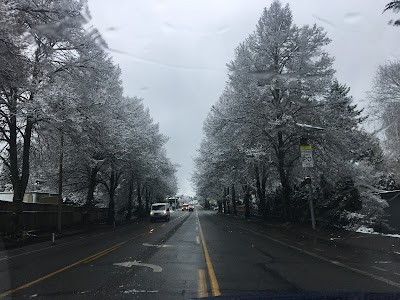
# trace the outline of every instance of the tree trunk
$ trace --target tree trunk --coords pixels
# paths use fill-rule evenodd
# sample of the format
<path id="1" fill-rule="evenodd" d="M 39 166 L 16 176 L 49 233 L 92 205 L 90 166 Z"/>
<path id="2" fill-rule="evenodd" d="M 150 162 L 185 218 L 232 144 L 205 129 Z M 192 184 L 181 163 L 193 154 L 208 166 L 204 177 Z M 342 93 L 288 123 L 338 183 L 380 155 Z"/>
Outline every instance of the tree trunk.
<path id="1" fill-rule="evenodd" d="M 227 210 L 228 212 L 226 213 L 230 214 L 231 213 L 231 209 L 229 208 L 231 208 L 231 204 L 229 200 L 230 191 L 229 187 L 226 188 L 227 194 Z"/>
<path id="2" fill-rule="evenodd" d="M 11 180 L 14 192 L 12 209 L 13 213 L 13 232 L 18 234 L 22 232 L 23 228 L 23 200 L 28 182 L 30 169 L 30 158 L 31 136 L 34 124 L 33 119 L 29 116 L 26 117 L 26 121 L 25 130 L 23 136 L 23 144 L 22 163 L 21 176 L 19 173 L 18 145 L 17 138 L 18 131 L 17 118 L 17 90 L 13 89 L 9 104 L 10 113 L 9 124 L 9 138 L 8 142 L 9 162 L 8 168 L 9 167 L 11 175 Z M 33 100 L 33 95 L 32 93 L 29 100 Z"/>
<path id="3" fill-rule="evenodd" d="M 61 133 L 60 142 L 60 153 L 59 162 L 58 183 L 58 200 L 57 221 L 57 231 L 60 233 L 62 230 L 62 211 L 63 199 L 62 195 L 63 189 L 63 153 L 64 141 L 64 137 L 63 133 Z"/>
<path id="4" fill-rule="evenodd" d="M 109 185 L 108 190 L 110 199 L 109 206 L 108 215 L 108 219 L 111 225 L 115 220 L 115 197 L 116 189 L 118 188 L 122 172 L 118 171 L 115 170 L 114 165 L 112 165 L 111 168 L 109 179 Z"/>
<path id="5" fill-rule="evenodd" d="M 109 196 L 108 216 L 108 223 L 112 225 L 115 220 L 115 208 L 114 193 L 110 193 Z"/>
<path id="6" fill-rule="evenodd" d="M 289 219 L 290 207 L 290 189 L 287 172 L 285 170 L 285 156 L 283 138 L 282 132 L 278 132 L 278 169 L 281 183 L 282 187 L 282 198 L 284 210 L 284 215 L 285 219 Z"/>
<path id="7" fill-rule="evenodd" d="M 218 213 L 221 213 L 222 215 L 223 210 L 222 201 L 218 201 Z"/>
<path id="8" fill-rule="evenodd" d="M 266 172 L 266 168 L 264 165 L 263 168 L 261 179 L 261 194 L 263 197 L 264 204 L 263 215 L 264 219 L 267 216 L 268 210 L 266 195 L 266 183 L 267 179 Z"/>
<path id="9" fill-rule="evenodd" d="M 223 202 L 223 213 L 225 214 L 227 213 L 226 200 L 227 193 L 226 192 L 226 188 L 224 187 Z"/>
<path id="10" fill-rule="evenodd" d="M 90 168 L 89 182 L 89 186 L 87 196 L 86 203 L 85 205 L 90 207 L 93 206 L 94 198 L 94 192 L 97 185 L 97 174 L 99 170 L 98 166 L 93 168 Z"/>
<path id="11" fill-rule="evenodd" d="M 148 187 L 146 187 L 145 192 L 145 208 L 146 212 L 149 212 L 149 208 L 150 194 L 150 190 L 149 192 Z"/>
<path id="12" fill-rule="evenodd" d="M 110 178 L 109 191 L 108 189 L 109 195 L 109 199 L 108 216 L 108 220 L 109 224 L 113 224 L 113 223 L 115 219 L 115 205 L 114 201 L 115 189 L 115 180 L 116 182 L 115 172 L 113 168 L 111 170 Z"/>
<path id="13" fill-rule="evenodd" d="M 262 171 L 260 174 L 259 169 L 259 168 L 256 164 L 255 168 L 256 186 L 256 190 L 260 205 L 259 210 L 259 211 L 264 218 L 266 217 L 266 170 L 264 166 L 262 166 Z"/>
<path id="14" fill-rule="evenodd" d="M 231 191 L 231 195 L 233 208 L 233 214 L 236 215 L 237 215 L 236 199 L 235 187 L 232 183 Z"/>
<path id="15" fill-rule="evenodd" d="M 249 185 L 245 185 L 244 190 L 245 194 L 244 197 L 245 213 L 245 217 L 246 219 L 250 218 L 250 190 L 248 186 Z"/>
<path id="16" fill-rule="evenodd" d="M 142 201 L 141 186 L 139 181 L 137 181 L 137 193 L 138 209 L 138 216 L 141 217 L 142 215 Z"/>
<path id="17" fill-rule="evenodd" d="M 129 220 L 132 218 L 132 207 L 133 195 L 133 191 L 134 179 L 133 172 L 131 171 L 129 179 L 129 184 L 128 182 L 129 187 L 128 194 L 127 211 L 126 219 Z"/>

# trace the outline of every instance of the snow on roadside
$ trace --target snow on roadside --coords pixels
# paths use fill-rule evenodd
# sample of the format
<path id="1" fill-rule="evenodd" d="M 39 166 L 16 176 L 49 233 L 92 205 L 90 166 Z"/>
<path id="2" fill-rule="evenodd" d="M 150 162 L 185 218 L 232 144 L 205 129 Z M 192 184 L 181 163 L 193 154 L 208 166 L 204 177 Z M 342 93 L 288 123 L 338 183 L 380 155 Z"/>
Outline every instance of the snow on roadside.
<path id="1" fill-rule="evenodd" d="M 385 234 L 373 231 L 375 230 L 373 229 L 365 226 L 361 226 L 355 231 L 359 233 L 372 234 L 391 237 L 397 238 L 400 238 L 400 234 Z"/>

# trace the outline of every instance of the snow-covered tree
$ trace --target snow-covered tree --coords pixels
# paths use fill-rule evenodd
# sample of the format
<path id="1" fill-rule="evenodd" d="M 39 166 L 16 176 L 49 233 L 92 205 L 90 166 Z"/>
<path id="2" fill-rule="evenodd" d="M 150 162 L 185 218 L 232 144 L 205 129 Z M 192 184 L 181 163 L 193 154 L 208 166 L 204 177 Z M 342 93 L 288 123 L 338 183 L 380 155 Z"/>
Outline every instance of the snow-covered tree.
<path id="1" fill-rule="evenodd" d="M 1 6 L 3 10 L 6 6 L 6 13 L 0 15 L 0 23 L 9 25 L 1 27 L 0 47 L 5 53 L 1 61 L 2 76 L 1 80 L 0 105 L 2 124 L 2 139 L 7 145 L 7 152 L 1 156 L 4 163 L 10 170 L 14 194 L 15 225 L 19 228 L 21 224 L 22 200 L 29 180 L 31 143 L 34 130 L 47 117 L 42 108 L 48 98 L 47 89 L 51 84 L 53 78 L 59 74 L 69 72 L 85 67 L 85 61 L 82 55 L 86 50 L 86 46 L 93 42 L 82 28 L 87 20 L 81 13 L 83 5 L 80 1 L 57 2 L 46 0 L 31 2 L 33 1 L 9 1 Z"/>
<path id="2" fill-rule="evenodd" d="M 372 114 L 377 118 L 377 122 L 381 125 L 381 129 L 377 133 L 383 132 L 383 137 L 382 135 L 386 164 L 388 168 L 388 172 L 393 174 L 393 178 L 397 183 L 400 182 L 400 109 L 400 61 L 395 61 L 393 62 L 389 62 L 378 67 L 369 96 L 371 102 Z"/>
<path id="3" fill-rule="evenodd" d="M 158 181 L 159 197 L 176 190 L 175 168 L 162 169 L 160 164 L 148 165 L 152 158 L 171 164 L 163 151 L 166 140 L 138 98 L 124 98 L 119 68 L 105 51 L 105 45 L 100 36 L 93 34 L 96 30 L 86 31 L 84 26 L 88 21 L 84 0 L 59 1 L 45 0 L 32 1 L 22 0 L 0 2 L 0 103 L 0 158 L 12 184 L 16 229 L 21 230 L 22 200 L 27 187 L 55 192 L 57 184 L 64 187 L 64 195 L 90 207 L 105 193 L 99 184 L 106 189 L 111 221 L 114 216 L 115 196 L 125 175 L 134 172 L 136 177 L 152 174 L 152 180 Z M 165 180 L 166 173 L 170 175 L 170 180 Z M 1 181 L 7 181 L 7 176 L 3 176 Z"/>
<path id="4" fill-rule="evenodd" d="M 289 219 L 308 219 L 309 210 L 306 198 L 300 184 L 306 174 L 300 163 L 300 141 L 305 138 L 313 146 L 315 163 L 313 170 L 314 188 L 319 188 L 317 179 L 321 177 L 330 183 L 336 197 L 326 194 L 325 202 L 316 204 L 340 212 L 347 209 L 358 210 L 361 206 L 349 205 L 351 201 L 361 204 L 360 181 L 355 170 L 366 160 L 371 167 L 376 163 L 379 151 L 375 139 L 361 129 L 360 124 L 365 120 L 349 93 L 349 88 L 334 79 L 332 66 L 333 58 L 323 49 L 330 41 L 323 29 L 315 25 L 299 27 L 293 24 L 290 8 L 275 1 L 268 9 L 264 9 L 255 32 L 236 48 L 234 60 L 228 64 L 229 79 L 222 95 L 212 109 L 204 125 L 204 138 L 195 161 L 196 168 L 193 179 L 201 196 L 209 196 L 211 192 L 225 198 L 227 186 L 242 184 L 244 197 L 252 193 L 257 196 L 259 213 L 265 216 L 270 214 L 284 216 Z M 343 186 L 353 187 L 354 198 L 342 195 Z M 372 194 L 373 186 L 367 192 Z"/>

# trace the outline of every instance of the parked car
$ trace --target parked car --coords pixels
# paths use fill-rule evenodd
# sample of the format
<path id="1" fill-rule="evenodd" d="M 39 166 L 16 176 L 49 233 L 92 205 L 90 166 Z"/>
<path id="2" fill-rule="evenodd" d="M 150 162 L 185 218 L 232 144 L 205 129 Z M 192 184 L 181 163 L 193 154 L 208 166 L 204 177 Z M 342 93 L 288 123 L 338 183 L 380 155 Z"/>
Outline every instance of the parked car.
<path id="1" fill-rule="evenodd" d="M 153 204 L 152 204 L 150 212 L 150 221 L 153 222 L 154 222 L 158 220 L 162 220 L 169 221 L 170 219 L 170 211 L 169 204 L 167 203 L 155 203 Z"/>

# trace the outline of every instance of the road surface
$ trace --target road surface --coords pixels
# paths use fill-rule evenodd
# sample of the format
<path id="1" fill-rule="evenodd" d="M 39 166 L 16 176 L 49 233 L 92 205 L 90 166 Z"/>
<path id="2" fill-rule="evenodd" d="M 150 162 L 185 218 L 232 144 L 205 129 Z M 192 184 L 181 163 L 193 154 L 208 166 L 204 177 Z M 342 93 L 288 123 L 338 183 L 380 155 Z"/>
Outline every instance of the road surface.
<path id="1" fill-rule="evenodd" d="M 9 299 L 183 299 L 244 294 L 258 292 L 288 292 L 300 293 L 305 291 L 326 292 L 400 292 L 400 255 L 389 253 L 335 246 L 331 244 L 304 239 L 225 216 L 218 215 L 214 212 L 197 209 L 193 212 L 174 211 L 169 222 L 145 222 L 122 226 L 116 229 L 63 239 L 53 246 L 48 242 L 13 250 L 0 252 L 0 298 Z"/>

